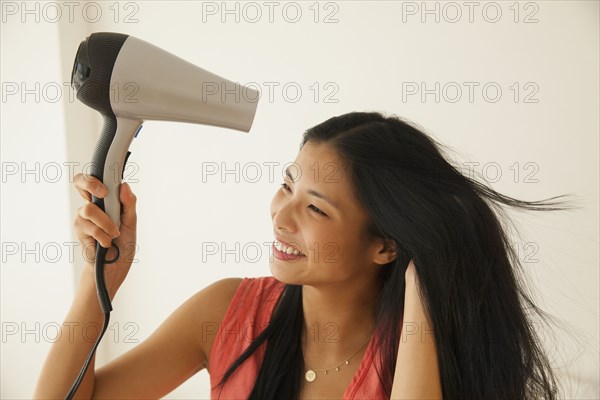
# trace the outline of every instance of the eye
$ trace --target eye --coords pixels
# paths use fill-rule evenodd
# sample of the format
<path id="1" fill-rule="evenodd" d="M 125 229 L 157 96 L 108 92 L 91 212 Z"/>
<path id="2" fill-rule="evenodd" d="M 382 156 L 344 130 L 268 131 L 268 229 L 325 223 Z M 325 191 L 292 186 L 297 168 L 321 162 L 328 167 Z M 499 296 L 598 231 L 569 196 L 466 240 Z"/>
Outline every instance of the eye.
<path id="1" fill-rule="evenodd" d="M 313 205 L 309 205 L 313 210 L 319 214 L 324 215 L 322 216 L 327 216 L 327 214 L 320 210 L 320 209 Z"/>
<path id="2" fill-rule="evenodd" d="M 319 214 L 324 216 L 328 216 L 328 215 L 312 204 L 308 206 L 310 208 L 315 212 Z M 283 189 L 283 190 L 291 192 L 291 190 L 287 184 L 285 182 L 281 184 L 281 186 Z"/>

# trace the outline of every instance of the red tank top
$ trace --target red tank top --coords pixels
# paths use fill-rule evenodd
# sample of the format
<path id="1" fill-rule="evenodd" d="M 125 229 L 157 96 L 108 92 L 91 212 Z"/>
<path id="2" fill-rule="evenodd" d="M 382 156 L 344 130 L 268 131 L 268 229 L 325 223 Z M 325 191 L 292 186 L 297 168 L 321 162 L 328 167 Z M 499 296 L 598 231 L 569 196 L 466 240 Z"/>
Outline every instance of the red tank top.
<path id="1" fill-rule="evenodd" d="M 211 387 L 211 399 L 232 400 L 247 399 L 253 387 L 259 371 L 266 348 L 265 342 L 247 359 L 239 366 L 222 387 L 216 387 L 229 367 L 264 329 L 268 324 L 273 310 L 285 285 L 273 277 L 260 277 L 258 278 L 244 278 L 236 291 L 217 331 L 210 357 L 209 371 Z M 373 363 L 373 356 L 376 352 L 374 341 L 374 335 L 367 348 L 359 366 L 344 394 L 342 399 L 388 399 L 381 384 Z"/>

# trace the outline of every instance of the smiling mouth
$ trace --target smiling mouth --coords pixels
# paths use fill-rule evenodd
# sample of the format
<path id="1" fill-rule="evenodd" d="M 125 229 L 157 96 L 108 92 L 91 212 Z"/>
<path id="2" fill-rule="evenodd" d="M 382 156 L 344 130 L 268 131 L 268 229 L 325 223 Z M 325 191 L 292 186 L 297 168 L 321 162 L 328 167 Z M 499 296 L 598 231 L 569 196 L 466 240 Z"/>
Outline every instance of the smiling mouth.
<path id="1" fill-rule="evenodd" d="M 281 245 L 281 243 L 276 240 L 275 240 L 272 245 L 272 249 L 275 256 L 279 259 L 287 261 L 297 260 L 306 257 L 304 254 L 300 253 L 296 249 L 297 254 L 294 254 L 294 252 L 290 253 L 285 252 L 281 250 L 280 251 Z"/>
<path id="2" fill-rule="evenodd" d="M 304 254 L 298 249 L 292 246 L 291 245 L 281 241 L 276 238 L 274 242 L 274 246 L 280 251 L 289 255 L 297 255 L 304 256 Z"/>

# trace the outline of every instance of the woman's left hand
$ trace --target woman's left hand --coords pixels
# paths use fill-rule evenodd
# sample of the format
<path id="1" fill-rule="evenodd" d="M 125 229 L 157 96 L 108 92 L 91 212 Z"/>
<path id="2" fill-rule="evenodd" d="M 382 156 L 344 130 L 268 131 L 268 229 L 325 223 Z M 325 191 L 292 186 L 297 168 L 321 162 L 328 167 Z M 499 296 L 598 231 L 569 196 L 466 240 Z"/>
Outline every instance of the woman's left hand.
<path id="1" fill-rule="evenodd" d="M 405 273 L 405 279 L 407 287 L 409 286 L 414 287 L 418 284 L 417 279 L 417 275 L 413 260 L 411 259 Z"/>
<path id="2" fill-rule="evenodd" d="M 420 287 L 416 270 L 413 260 L 411 259 L 405 273 L 405 313 L 410 313 L 414 311 L 419 314 L 424 314 L 424 308 L 420 296 Z"/>
<path id="3" fill-rule="evenodd" d="M 411 260 L 405 272 L 406 286 L 403 320 L 403 331 L 400 338 L 395 372 L 390 399 L 442 399 L 442 391 L 433 326 L 426 314 L 419 292 L 420 287 L 413 259 Z"/>

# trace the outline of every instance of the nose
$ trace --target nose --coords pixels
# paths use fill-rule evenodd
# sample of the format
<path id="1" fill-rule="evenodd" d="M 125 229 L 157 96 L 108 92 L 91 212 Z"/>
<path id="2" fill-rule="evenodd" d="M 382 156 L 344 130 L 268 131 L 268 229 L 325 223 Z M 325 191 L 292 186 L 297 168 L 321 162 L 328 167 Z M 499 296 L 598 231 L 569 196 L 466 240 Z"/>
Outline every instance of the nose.
<path id="1" fill-rule="evenodd" d="M 292 232 L 296 231 L 297 227 L 294 211 L 294 205 L 292 201 L 282 196 L 276 195 L 271 204 L 271 214 L 274 227 L 277 231 L 284 230 L 288 232 Z"/>

